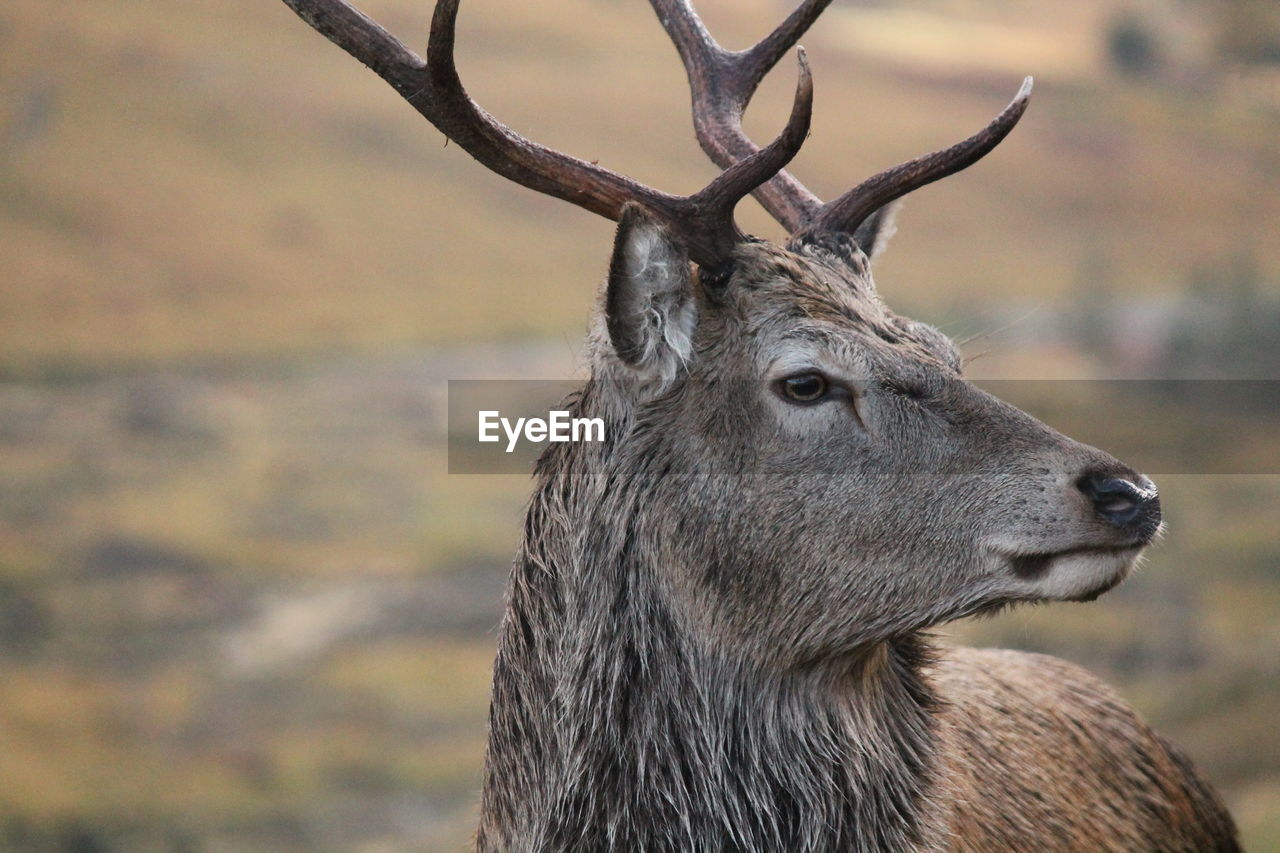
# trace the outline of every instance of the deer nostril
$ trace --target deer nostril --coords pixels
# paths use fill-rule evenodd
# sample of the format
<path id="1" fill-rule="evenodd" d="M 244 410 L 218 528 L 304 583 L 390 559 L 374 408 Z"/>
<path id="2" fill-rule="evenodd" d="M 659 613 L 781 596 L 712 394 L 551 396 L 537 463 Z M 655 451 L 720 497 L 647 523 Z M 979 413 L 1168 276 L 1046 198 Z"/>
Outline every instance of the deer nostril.
<path id="1" fill-rule="evenodd" d="M 1149 480 L 1142 478 L 1149 488 L 1144 488 L 1126 479 L 1106 475 L 1094 472 L 1087 474 L 1078 481 L 1077 486 L 1090 500 L 1098 515 L 1113 526 L 1125 528 L 1136 527 L 1149 528 L 1153 533 L 1160 520 L 1160 507 L 1157 492 Z"/>
<path id="2" fill-rule="evenodd" d="M 1130 520 L 1138 512 L 1139 502 L 1126 494 L 1116 494 L 1112 496 L 1104 497 L 1095 500 L 1095 505 L 1099 512 L 1108 518 L 1123 522 Z"/>

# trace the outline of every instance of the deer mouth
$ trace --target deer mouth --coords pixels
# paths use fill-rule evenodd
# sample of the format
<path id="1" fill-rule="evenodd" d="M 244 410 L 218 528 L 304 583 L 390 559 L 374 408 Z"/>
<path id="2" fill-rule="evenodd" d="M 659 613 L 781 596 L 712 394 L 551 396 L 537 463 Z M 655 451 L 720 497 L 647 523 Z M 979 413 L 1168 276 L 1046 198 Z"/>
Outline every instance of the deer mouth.
<path id="1" fill-rule="evenodd" d="M 1145 546 L 1146 542 L 1121 546 L 1079 547 L 1039 552 L 998 553 L 1010 572 L 1027 592 L 1044 599 L 1079 602 L 1092 601 L 1112 589 L 1125 579 L 1136 563 Z"/>

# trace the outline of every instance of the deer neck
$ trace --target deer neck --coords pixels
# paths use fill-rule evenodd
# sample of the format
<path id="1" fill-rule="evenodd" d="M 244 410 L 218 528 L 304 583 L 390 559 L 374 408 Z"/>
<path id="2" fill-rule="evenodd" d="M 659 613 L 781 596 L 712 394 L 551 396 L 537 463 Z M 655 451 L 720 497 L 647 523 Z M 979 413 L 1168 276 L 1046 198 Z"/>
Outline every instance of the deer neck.
<path id="1" fill-rule="evenodd" d="M 526 542 L 514 568 L 495 675 L 481 832 L 480 849 L 821 850 L 911 850 L 928 846 L 936 830 L 925 806 L 934 750 L 931 696 L 920 671 L 929 649 L 919 636 L 885 642 L 838 666 L 781 674 L 718 654 L 684 627 L 655 579 L 661 576 L 625 528 L 593 534 L 614 541 L 583 549 L 571 511 L 546 502 L 546 495 L 565 491 L 543 488 L 530 507 Z M 587 566 L 581 554 L 596 554 Z"/>

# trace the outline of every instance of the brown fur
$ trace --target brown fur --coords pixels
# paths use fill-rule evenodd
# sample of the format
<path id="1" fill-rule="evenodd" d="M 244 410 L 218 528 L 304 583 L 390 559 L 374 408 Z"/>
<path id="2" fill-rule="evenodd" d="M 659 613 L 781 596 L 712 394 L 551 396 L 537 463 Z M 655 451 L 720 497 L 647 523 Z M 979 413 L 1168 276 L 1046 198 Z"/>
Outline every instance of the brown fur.
<path id="1" fill-rule="evenodd" d="M 1235 850 L 1234 830 L 1222 803 L 1183 757 L 1133 712 L 1108 686 L 1081 668 L 1052 657 L 1007 651 L 962 649 L 950 650 L 934 667 L 930 677 L 945 704 L 938 717 L 942 753 L 936 796 L 948 813 L 952 850 L 980 853 L 995 850 L 1080 851 L 1181 851 L 1201 853 Z"/>

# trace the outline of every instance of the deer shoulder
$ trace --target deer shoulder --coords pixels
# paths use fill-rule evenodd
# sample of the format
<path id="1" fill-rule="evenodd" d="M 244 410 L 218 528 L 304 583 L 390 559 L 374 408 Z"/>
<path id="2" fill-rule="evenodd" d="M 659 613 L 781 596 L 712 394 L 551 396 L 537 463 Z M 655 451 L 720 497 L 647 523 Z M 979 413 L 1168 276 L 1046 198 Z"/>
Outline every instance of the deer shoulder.
<path id="1" fill-rule="evenodd" d="M 941 702 L 939 714 L 941 800 L 946 802 L 953 849 L 978 852 L 994 850 L 1185 851 L 1191 853 L 1237 850 L 1232 822 L 1219 796 L 1202 780 L 1186 757 L 1148 725 L 1112 688 L 1083 668 L 1055 657 L 1006 650 L 955 648 L 938 657 L 930 675 Z"/>

